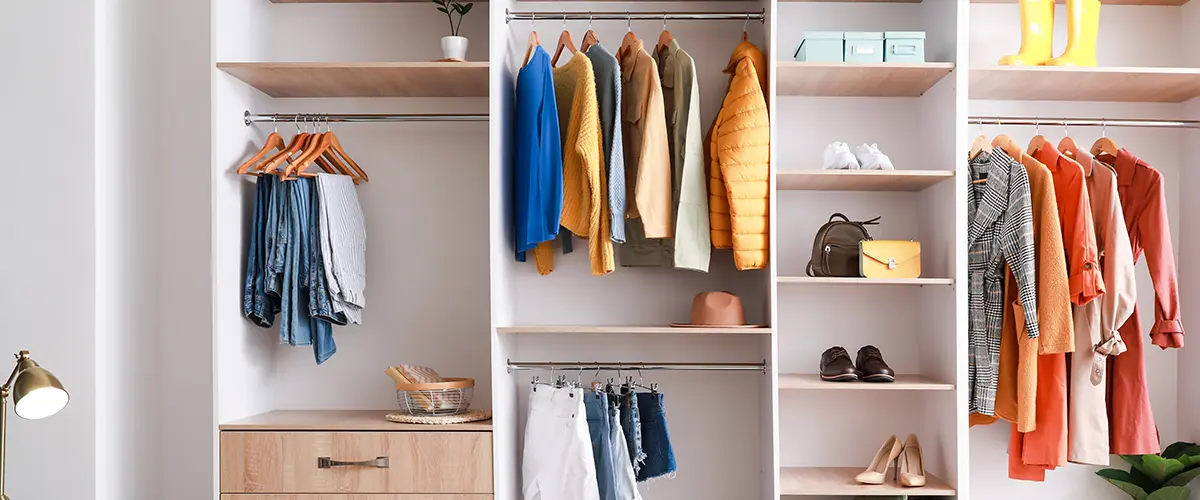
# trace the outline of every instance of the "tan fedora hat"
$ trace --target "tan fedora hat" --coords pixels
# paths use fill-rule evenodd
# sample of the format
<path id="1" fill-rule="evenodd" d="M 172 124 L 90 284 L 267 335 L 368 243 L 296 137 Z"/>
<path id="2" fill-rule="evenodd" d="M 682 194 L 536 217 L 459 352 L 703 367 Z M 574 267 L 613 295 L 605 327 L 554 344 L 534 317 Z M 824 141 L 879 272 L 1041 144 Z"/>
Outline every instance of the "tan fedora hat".
<path id="1" fill-rule="evenodd" d="M 715 327 L 734 328 L 758 328 L 766 325 L 747 325 L 743 306 L 740 298 L 729 292 L 720 291 L 698 293 L 693 300 L 690 323 L 671 323 L 671 327 L 711 328 Z"/>

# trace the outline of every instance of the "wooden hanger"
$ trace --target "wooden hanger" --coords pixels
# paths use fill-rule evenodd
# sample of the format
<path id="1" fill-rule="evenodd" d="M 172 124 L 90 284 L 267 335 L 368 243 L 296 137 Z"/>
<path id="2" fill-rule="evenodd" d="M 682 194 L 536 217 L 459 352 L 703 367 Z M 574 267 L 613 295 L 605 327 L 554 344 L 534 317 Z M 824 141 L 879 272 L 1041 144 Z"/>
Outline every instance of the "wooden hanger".
<path id="1" fill-rule="evenodd" d="M 264 173 L 271 173 L 275 172 L 279 165 L 286 161 L 291 163 L 291 157 L 302 149 L 310 138 L 310 134 L 306 131 L 300 131 L 298 127 L 297 133 L 293 137 L 286 148 L 275 155 L 256 168 L 258 170 Z"/>
<path id="2" fill-rule="evenodd" d="M 537 32 L 534 28 L 534 23 L 536 20 L 536 15 L 531 16 L 531 31 L 528 37 L 527 46 L 527 50 L 521 67 L 528 65 L 531 56 L 534 50 L 540 43 Z"/>
<path id="3" fill-rule="evenodd" d="M 344 164 L 332 148 L 338 138 L 329 125 L 328 117 L 326 117 L 326 131 L 323 135 L 327 145 L 314 160 L 320 168 L 328 173 L 335 173 L 349 176 L 353 178 L 355 183 L 359 183 L 359 177 L 356 172 Z"/>
<path id="4" fill-rule="evenodd" d="M 1102 154 L 1108 154 L 1115 158 L 1115 157 L 1119 156 L 1119 148 L 1115 142 L 1107 137 L 1106 130 L 1106 123 L 1102 123 L 1102 137 L 1094 143 L 1090 151 L 1094 157 L 1098 157 Z"/>
<path id="5" fill-rule="evenodd" d="M 1007 135 L 1001 134 L 995 137 L 992 142 L 993 147 L 999 147 L 1008 155 L 1017 162 L 1019 162 L 1024 154 L 1017 143 Z"/>
<path id="6" fill-rule="evenodd" d="M 667 13 L 663 12 L 663 30 L 656 44 L 656 53 L 661 53 L 667 49 L 674 38 L 667 28 Z"/>
<path id="7" fill-rule="evenodd" d="M 277 126 L 274 131 L 269 134 L 264 142 L 264 144 L 258 152 L 244 163 L 238 167 L 237 172 L 240 175 L 245 174 L 249 171 L 250 173 L 257 174 L 258 170 L 250 170 L 257 165 L 257 162 L 273 149 L 282 151 L 287 147 L 283 140 L 282 136 L 278 135 Z"/>
<path id="8" fill-rule="evenodd" d="M 638 40 L 631 27 L 631 15 L 627 10 L 627 32 L 623 39 L 619 53 L 623 52 Z"/>
<path id="9" fill-rule="evenodd" d="M 1040 124 L 1035 119 L 1035 135 L 1031 140 L 1026 150 L 1028 154 L 1032 156 L 1036 153 L 1047 143 L 1047 139 L 1040 132 Z"/>
<path id="10" fill-rule="evenodd" d="M 973 160 L 985 151 L 990 153 L 993 149 L 992 145 L 988 138 L 984 133 L 982 120 L 979 122 L 980 135 L 977 137 L 972 145 L 969 155 L 969 159 Z"/>
<path id="11" fill-rule="evenodd" d="M 591 47 L 599 43 L 598 37 L 594 32 L 592 28 L 592 14 L 589 12 L 589 22 L 588 29 L 583 38 L 580 46 L 580 50 L 586 53 Z"/>
<path id="12" fill-rule="evenodd" d="M 1067 125 L 1067 118 L 1064 118 L 1063 124 L 1064 132 L 1064 138 L 1059 143 L 1057 149 L 1063 154 L 1072 159 L 1076 159 L 1077 154 L 1079 147 L 1075 141 L 1070 135 Z M 1090 171 L 1090 166 L 1085 166 L 1085 170 Z"/>
<path id="13" fill-rule="evenodd" d="M 563 20 L 563 30 L 558 40 L 556 50 L 551 61 L 551 66 L 553 67 L 557 66 L 559 58 L 563 52 L 564 48 L 568 49 L 573 56 L 577 51 L 576 47 L 566 26 L 566 16 L 564 13 Z"/>
<path id="14" fill-rule="evenodd" d="M 334 152 L 341 156 L 354 172 L 351 176 L 355 178 L 355 183 L 362 182 L 369 182 L 369 177 L 365 172 L 346 152 L 335 133 L 330 130 L 330 146 Z"/>

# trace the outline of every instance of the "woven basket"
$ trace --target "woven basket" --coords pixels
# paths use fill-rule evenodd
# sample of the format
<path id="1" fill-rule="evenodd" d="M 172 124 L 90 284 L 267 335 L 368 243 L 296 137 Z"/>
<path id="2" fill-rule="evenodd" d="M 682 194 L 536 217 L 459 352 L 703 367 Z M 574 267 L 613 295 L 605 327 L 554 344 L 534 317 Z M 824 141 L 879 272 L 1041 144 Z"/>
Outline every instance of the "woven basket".
<path id="1" fill-rule="evenodd" d="M 448 378 L 445 382 L 423 383 L 396 383 L 397 399 L 401 413 L 416 416 L 434 416 L 457 415 L 465 413 L 469 410 L 473 397 L 474 378 Z"/>

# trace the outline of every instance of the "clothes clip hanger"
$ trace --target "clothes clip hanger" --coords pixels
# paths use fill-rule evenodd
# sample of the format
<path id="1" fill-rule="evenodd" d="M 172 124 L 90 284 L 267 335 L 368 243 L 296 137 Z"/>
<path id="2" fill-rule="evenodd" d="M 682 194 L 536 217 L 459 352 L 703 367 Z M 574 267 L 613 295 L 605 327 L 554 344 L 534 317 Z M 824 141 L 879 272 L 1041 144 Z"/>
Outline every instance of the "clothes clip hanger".
<path id="1" fill-rule="evenodd" d="M 563 17 L 563 30 L 558 40 L 556 50 L 552 58 L 551 63 L 552 68 L 556 66 L 564 48 L 568 49 L 572 55 L 578 52 L 567 28 L 567 16 L 564 12 Z"/>
<path id="2" fill-rule="evenodd" d="M 583 38 L 579 50 L 586 53 L 591 47 L 599 43 L 598 37 L 594 32 L 592 28 L 592 23 L 594 15 L 593 13 L 589 12 L 588 29 Z"/>
<path id="3" fill-rule="evenodd" d="M 540 376 L 536 375 L 534 375 L 531 381 L 532 389 L 533 393 L 537 391 L 537 387 L 540 382 Z"/>

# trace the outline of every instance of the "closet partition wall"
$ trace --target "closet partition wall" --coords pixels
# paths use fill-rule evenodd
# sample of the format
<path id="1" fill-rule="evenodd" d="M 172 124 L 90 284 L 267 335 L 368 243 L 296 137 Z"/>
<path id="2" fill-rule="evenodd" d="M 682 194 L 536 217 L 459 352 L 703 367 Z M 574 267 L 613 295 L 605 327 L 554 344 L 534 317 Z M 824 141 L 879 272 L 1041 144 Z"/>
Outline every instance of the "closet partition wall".
<path id="1" fill-rule="evenodd" d="M 643 483 L 642 492 L 648 498 L 765 498 L 774 496 L 772 376 L 772 330 L 671 329 L 670 322 L 688 322 L 693 296 L 701 292 L 726 290 L 737 294 L 745 305 L 748 324 L 771 325 L 771 270 L 737 271 L 730 251 L 714 250 L 709 273 L 661 268 L 620 267 L 608 276 L 591 276 L 585 240 L 576 239 L 575 252 L 566 256 L 556 251 L 553 274 L 540 276 L 532 262 L 515 262 L 510 233 L 510 153 L 512 89 L 526 50 L 529 31 L 536 30 L 545 49 L 553 55 L 557 38 L 566 27 L 577 44 L 590 26 L 608 49 L 615 53 L 630 29 L 651 50 L 664 28 L 663 14 L 668 14 L 666 28 L 694 60 L 700 92 L 700 122 L 706 131 L 718 113 L 730 79 L 724 71 L 745 30 L 749 40 L 767 52 L 770 43 L 767 27 L 759 18 L 770 11 L 770 2 L 496 2 L 492 2 L 493 70 L 493 112 L 500 110 L 502 119 L 493 125 L 493 134 L 503 142 L 493 156 L 493 204 L 506 210 L 498 234 L 493 232 L 493 361 L 496 461 L 498 481 L 517 480 L 531 377 L 552 378 L 551 372 L 505 372 L 505 362 L 581 362 L 592 361 L 714 363 L 767 363 L 768 371 L 735 372 L 665 371 L 620 373 L 657 384 L 667 403 L 667 419 L 679 469 L 675 477 Z M 752 13 L 755 19 L 673 19 L 670 13 Z M 587 19 L 587 12 L 636 13 L 653 19 L 631 20 Z M 506 22 L 506 13 L 536 13 L 536 22 L 524 19 Z M 497 492 L 518 492 L 513 485 L 497 484 Z M 593 369 L 582 373 L 583 382 L 591 382 L 597 373 Z M 584 19 L 562 20 L 561 13 L 573 13 Z M 618 372 L 604 371 L 599 378 L 618 377 Z M 565 51 L 560 65 L 571 56 Z"/>

